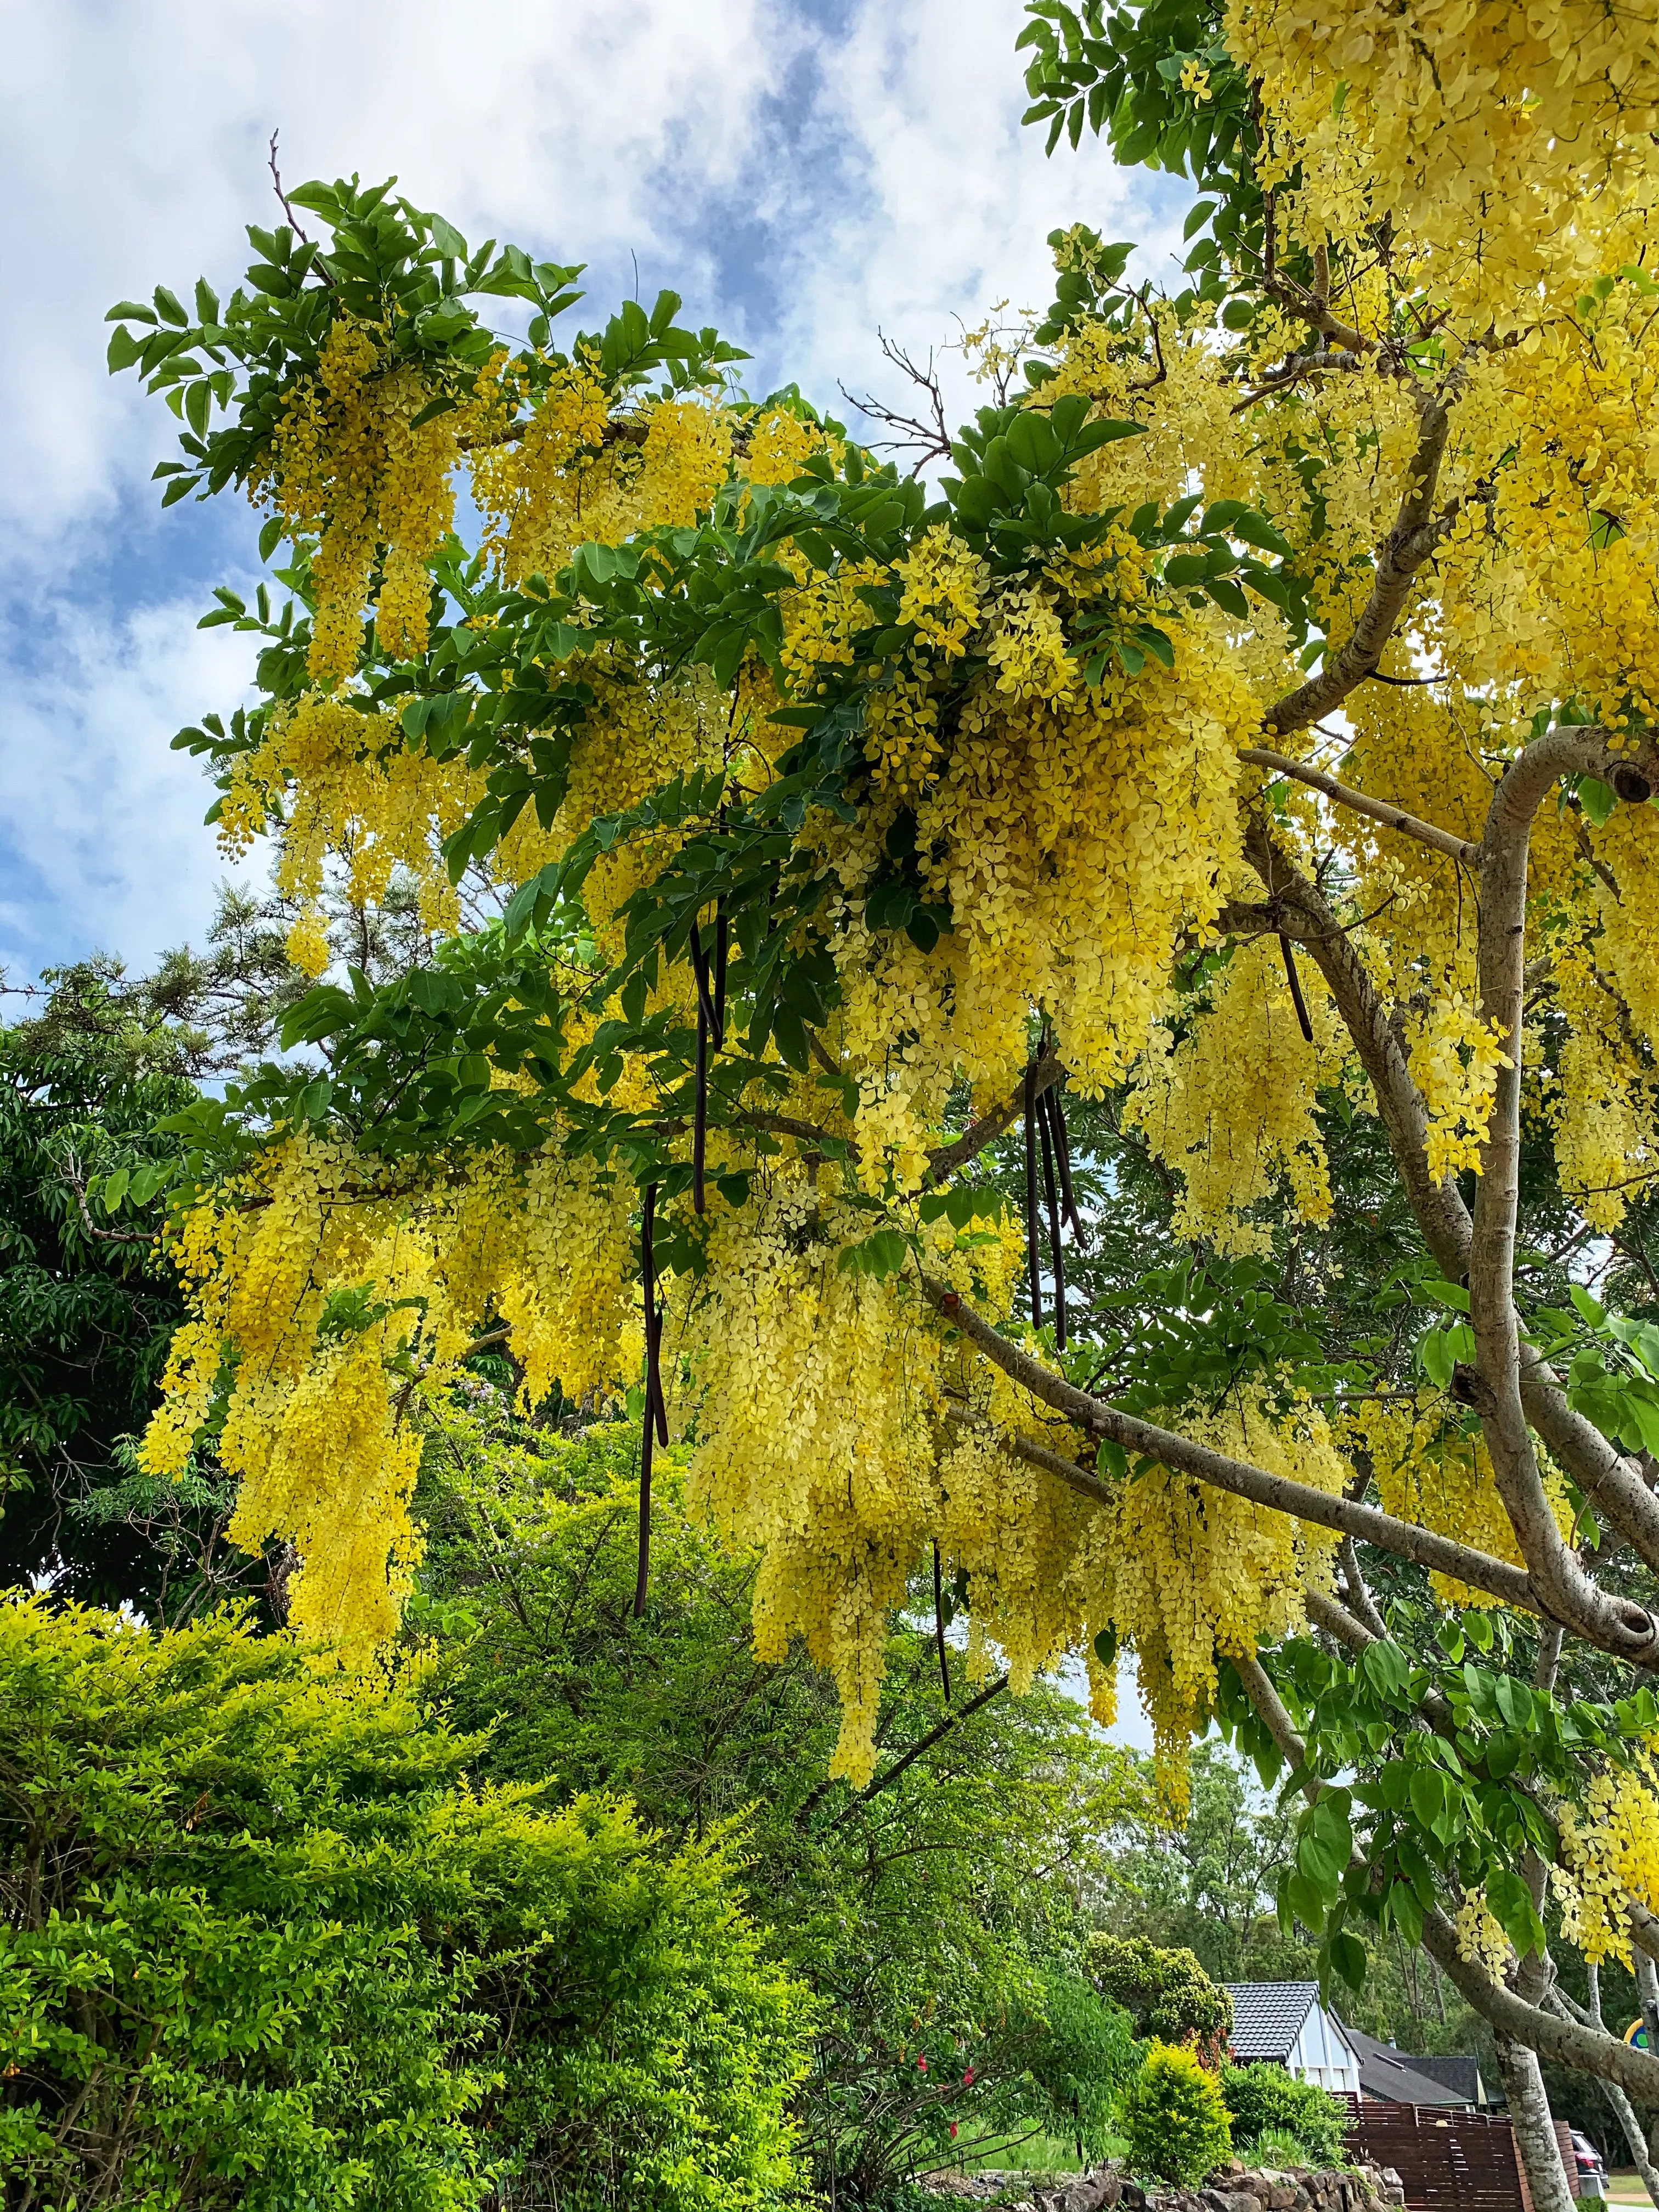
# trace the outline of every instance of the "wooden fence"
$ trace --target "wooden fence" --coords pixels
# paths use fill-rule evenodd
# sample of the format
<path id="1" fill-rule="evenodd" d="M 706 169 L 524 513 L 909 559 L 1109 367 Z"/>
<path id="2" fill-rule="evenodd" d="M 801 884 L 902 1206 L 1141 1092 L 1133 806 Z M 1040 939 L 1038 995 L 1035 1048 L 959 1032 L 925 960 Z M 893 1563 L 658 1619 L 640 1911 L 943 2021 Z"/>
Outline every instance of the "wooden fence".
<path id="1" fill-rule="evenodd" d="M 1352 2154 L 1394 2169 L 1400 2177 L 1408 2212 L 1533 2212 L 1508 2117 L 1352 2099 L 1346 2144 Z"/>

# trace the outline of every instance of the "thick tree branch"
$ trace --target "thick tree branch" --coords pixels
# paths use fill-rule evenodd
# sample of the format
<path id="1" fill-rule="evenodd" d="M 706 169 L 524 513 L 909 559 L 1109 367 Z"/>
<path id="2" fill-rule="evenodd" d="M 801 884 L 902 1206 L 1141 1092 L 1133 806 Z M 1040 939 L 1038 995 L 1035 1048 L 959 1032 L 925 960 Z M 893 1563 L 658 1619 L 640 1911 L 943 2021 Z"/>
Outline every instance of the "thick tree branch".
<path id="1" fill-rule="evenodd" d="M 1245 854 L 1269 894 L 1271 923 L 1308 948 L 1332 993 L 1373 1090 L 1380 1115 L 1409 1204 L 1432 1254 L 1447 1279 L 1457 1283 L 1470 1271 L 1474 1223 L 1453 1181 L 1434 1181 L 1427 1168 L 1427 1110 L 1381 997 L 1324 895 L 1302 873 L 1261 817 L 1247 823 Z M 1610 1522 L 1652 1565 L 1659 1565 L 1659 1503 L 1613 1445 L 1568 1404 L 1548 1364 L 1529 1346 L 1522 1346 L 1521 1389 L 1527 1415 L 1550 1449 Z M 1572 738 L 1583 749 L 1580 765 L 1607 777 L 1622 776 L 1632 794 L 1640 791 L 1641 767 L 1627 754 L 1613 756 L 1601 731 L 1552 733 Z"/>
<path id="2" fill-rule="evenodd" d="M 1276 841 L 1264 818 L 1255 814 L 1246 824 L 1245 854 L 1274 905 L 1279 927 L 1309 950 L 1331 992 L 1376 1096 L 1378 1111 L 1409 1203 L 1431 1252 L 1449 1279 L 1456 1283 L 1468 1269 L 1472 1223 L 1452 1178 L 1434 1179 L 1428 1168 L 1426 1105 L 1410 1073 L 1403 1047 L 1371 978 L 1328 901 Z"/>
<path id="3" fill-rule="evenodd" d="M 1659 755 L 1648 742 L 1619 750 L 1599 726 L 1552 731 L 1528 745 L 1507 771 L 1493 794 L 1481 848 L 1479 969 L 1481 1009 L 1510 1064 L 1498 1067 L 1474 1217 L 1468 1274 L 1470 1315 L 1482 1383 L 1481 1418 L 1499 1492 L 1540 1595 L 1551 1615 L 1639 1664 L 1659 1663 L 1659 1623 L 1645 1608 L 1601 1592 L 1559 1533 L 1542 1483 L 1523 1387 L 1526 1372 L 1513 1287 L 1521 1170 L 1522 1041 L 1525 985 L 1525 929 L 1530 830 L 1538 805 L 1561 775 L 1588 772 L 1647 798 L 1659 778 Z M 1596 1467 L 1596 1502 L 1649 1560 L 1659 1559 L 1659 1503 L 1637 1477 L 1604 1462 Z M 1565 1435 L 1564 1407 L 1552 1405 L 1553 1379 L 1534 1368 L 1529 1378 L 1535 1413 Z"/>
<path id="4" fill-rule="evenodd" d="M 1433 507 L 1438 475 L 1449 430 L 1451 410 L 1462 386 L 1455 373 L 1439 392 L 1419 391 L 1420 424 L 1410 482 L 1392 529 L 1379 552 L 1371 593 L 1346 643 L 1328 657 L 1321 672 L 1275 703 L 1264 716 L 1265 727 L 1278 736 L 1310 725 L 1337 707 L 1376 666 L 1409 598 L 1417 573 L 1438 546 L 1457 513 L 1456 502 L 1437 516 Z"/>
<path id="5" fill-rule="evenodd" d="M 961 1136 L 928 1153 L 929 1172 L 932 1182 L 939 1184 L 1010 1127 L 1024 1102 L 1024 1086 L 997 1109 L 975 1119 Z M 1036 1094 L 1042 1094 L 1063 1078 L 1064 1069 L 1057 1054 L 1051 1051 L 1040 1056 L 1036 1063 L 1034 1088 Z"/>
<path id="6" fill-rule="evenodd" d="M 1004 1337 L 946 1286 L 924 1275 L 921 1285 L 930 1304 L 973 1345 L 1013 1380 L 1091 1435 L 1116 1442 L 1127 1452 L 1153 1459 L 1200 1482 L 1310 1522 L 1360 1538 L 1435 1571 L 1446 1573 L 1528 1611 L 1539 1609 L 1526 1571 L 1377 1510 L 1241 1462 L 1119 1409 L 1067 1382 Z M 1081 1493 L 1109 1504 L 1116 1494 L 1104 1479 L 1063 1462 L 1048 1470 Z"/>

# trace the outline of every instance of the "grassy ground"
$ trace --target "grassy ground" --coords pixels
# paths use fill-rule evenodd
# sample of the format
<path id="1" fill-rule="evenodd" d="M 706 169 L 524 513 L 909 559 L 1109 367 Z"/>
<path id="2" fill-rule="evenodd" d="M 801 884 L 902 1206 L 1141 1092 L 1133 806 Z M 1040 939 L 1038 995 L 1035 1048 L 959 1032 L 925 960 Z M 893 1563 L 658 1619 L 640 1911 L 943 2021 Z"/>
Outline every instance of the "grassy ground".
<path id="1" fill-rule="evenodd" d="M 1037 2135 L 1019 2146 L 985 2158 L 968 2160 L 963 2170 L 972 2172 L 988 2169 L 1028 2174 L 1071 2174 L 1081 2170 L 1073 2144 L 1068 2140 Z M 1095 2164 L 1105 2158 L 1121 2156 L 1127 2148 L 1127 2142 L 1115 2138 L 1107 2138 L 1099 2154 L 1087 2163 Z"/>
<path id="2" fill-rule="evenodd" d="M 1646 2207 L 1650 2203 L 1647 2191 L 1634 2168 L 1612 2171 L 1609 2177 L 1608 2199 L 1609 2204 L 1624 2204 Z"/>

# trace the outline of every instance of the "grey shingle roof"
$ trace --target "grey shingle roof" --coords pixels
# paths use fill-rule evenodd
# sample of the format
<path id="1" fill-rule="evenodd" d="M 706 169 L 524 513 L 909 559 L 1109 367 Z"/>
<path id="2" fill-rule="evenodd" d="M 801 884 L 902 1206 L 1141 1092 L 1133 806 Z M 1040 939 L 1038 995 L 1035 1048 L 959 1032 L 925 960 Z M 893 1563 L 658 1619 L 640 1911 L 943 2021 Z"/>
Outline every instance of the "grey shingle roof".
<path id="1" fill-rule="evenodd" d="M 1313 1981 L 1226 1984 L 1234 2002 L 1234 2022 L 1230 2040 L 1235 2055 L 1243 2060 L 1287 2061 L 1309 2012 L 1318 1999 L 1318 1984 Z"/>
<path id="2" fill-rule="evenodd" d="M 1474 2058 L 1431 2058 L 1402 2052 L 1344 2023 L 1344 2033 L 1358 2056 L 1361 2091 L 1364 2096 L 1425 2106 L 1461 2107 L 1476 2103 L 1477 2067 Z M 1436 2077 L 1442 2068 L 1456 2075 L 1467 2068 L 1468 2081 L 1466 2093 L 1453 2081 Z"/>

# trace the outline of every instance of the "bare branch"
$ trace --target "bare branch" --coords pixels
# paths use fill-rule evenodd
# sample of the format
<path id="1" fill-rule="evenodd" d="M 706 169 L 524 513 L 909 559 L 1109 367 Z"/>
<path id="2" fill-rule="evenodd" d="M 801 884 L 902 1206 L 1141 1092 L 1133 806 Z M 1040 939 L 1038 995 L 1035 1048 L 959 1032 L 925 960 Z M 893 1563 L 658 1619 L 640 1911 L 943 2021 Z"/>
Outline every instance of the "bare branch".
<path id="1" fill-rule="evenodd" d="M 963 1705 L 951 1711 L 935 1728 L 916 1742 L 851 1802 L 828 1826 L 833 1829 L 894 1782 L 907 1768 L 946 1735 L 1007 1689 L 1010 1679 L 1006 1673 Z"/>
<path id="2" fill-rule="evenodd" d="M 850 406 L 898 434 L 872 441 L 880 447 L 916 452 L 910 474 L 916 475 L 931 461 L 951 459 L 951 439 L 931 348 L 926 369 L 918 367 L 908 352 L 878 329 L 878 337 L 884 357 L 924 395 L 926 415 L 906 415 L 867 393 L 861 401 L 842 383 L 839 388 Z"/>
<path id="3" fill-rule="evenodd" d="M 301 242 L 307 244 L 312 242 L 295 212 L 283 187 L 277 163 L 278 130 L 274 128 L 269 143 L 268 162 L 275 190 L 289 226 Z M 325 271 L 319 271 L 327 282 L 331 282 Z"/>
<path id="4" fill-rule="evenodd" d="M 86 1234 L 98 1242 L 121 1244 L 154 1244 L 155 1232 L 148 1231 L 113 1231 L 101 1228 L 95 1224 L 90 1214 L 84 1185 L 71 1170 L 61 1178 L 74 1194 L 79 1215 Z"/>
<path id="5" fill-rule="evenodd" d="M 1480 848 L 1474 843 L 1412 815 L 1386 801 L 1374 798 L 1317 769 L 1266 748 L 1253 747 L 1242 750 L 1239 758 L 1294 779 L 1322 793 L 1334 803 L 1377 822 L 1472 867 L 1479 861 Z"/>

